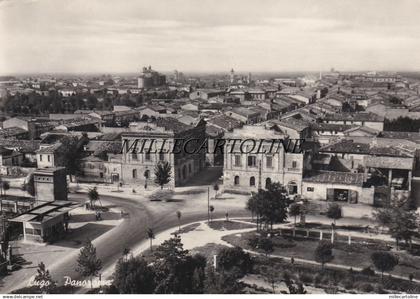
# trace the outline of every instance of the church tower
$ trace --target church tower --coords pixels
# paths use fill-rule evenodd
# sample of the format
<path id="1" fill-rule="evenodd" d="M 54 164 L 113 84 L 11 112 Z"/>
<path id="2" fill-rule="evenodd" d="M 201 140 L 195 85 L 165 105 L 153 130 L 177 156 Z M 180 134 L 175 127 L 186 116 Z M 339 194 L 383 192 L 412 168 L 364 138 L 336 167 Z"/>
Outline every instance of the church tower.
<path id="1" fill-rule="evenodd" d="M 230 72 L 230 83 L 234 83 L 235 79 L 235 75 L 233 67 Z"/>

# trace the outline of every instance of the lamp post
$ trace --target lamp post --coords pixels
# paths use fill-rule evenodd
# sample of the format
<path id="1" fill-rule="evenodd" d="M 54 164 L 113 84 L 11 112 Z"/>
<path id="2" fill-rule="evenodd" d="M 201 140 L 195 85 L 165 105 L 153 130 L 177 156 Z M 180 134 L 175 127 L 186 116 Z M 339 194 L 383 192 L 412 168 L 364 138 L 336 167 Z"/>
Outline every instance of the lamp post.
<path id="1" fill-rule="evenodd" d="M 209 192 L 210 188 L 209 186 L 208 189 L 208 224 L 210 221 L 210 190 Z"/>

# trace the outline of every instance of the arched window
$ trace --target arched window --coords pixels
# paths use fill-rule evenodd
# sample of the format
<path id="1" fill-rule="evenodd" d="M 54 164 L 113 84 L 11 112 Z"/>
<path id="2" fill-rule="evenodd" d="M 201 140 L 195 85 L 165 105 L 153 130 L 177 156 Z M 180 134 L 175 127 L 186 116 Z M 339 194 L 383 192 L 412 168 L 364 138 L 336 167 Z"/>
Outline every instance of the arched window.
<path id="1" fill-rule="evenodd" d="M 240 184 L 240 180 L 239 176 L 235 176 L 234 179 L 234 185 L 239 185 Z"/>
<path id="2" fill-rule="evenodd" d="M 150 170 L 145 170 L 144 175 L 145 178 L 148 179 L 150 178 Z"/>
<path id="3" fill-rule="evenodd" d="M 133 169 L 132 172 L 132 178 L 137 178 L 137 169 Z"/>
<path id="4" fill-rule="evenodd" d="M 255 178 L 253 175 L 251 178 L 250 176 L 250 181 L 249 182 L 250 186 L 255 186 Z"/>
<path id="5" fill-rule="evenodd" d="M 296 183 L 297 182 L 292 182 L 294 181 L 288 183 L 288 192 L 290 195 L 295 194 L 298 192 L 298 187 Z"/>
<path id="6" fill-rule="evenodd" d="M 265 185 L 265 189 L 268 189 L 270 184 L 271 184 L 271 178 L 266 178 Z"/>

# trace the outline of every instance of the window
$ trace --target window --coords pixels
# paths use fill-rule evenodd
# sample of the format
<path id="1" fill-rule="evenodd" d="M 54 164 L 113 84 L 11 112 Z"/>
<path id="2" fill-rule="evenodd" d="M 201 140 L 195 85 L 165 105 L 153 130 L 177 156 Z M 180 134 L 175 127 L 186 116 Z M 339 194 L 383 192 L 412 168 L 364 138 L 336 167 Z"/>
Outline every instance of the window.
<path id="1" fill-rule="evenodd" d="M 239 167 L 241 166 L 241 155 L 235 155 L 234 166 Z"/>
<path id="2" fill-rule="evenodd" d="M 307 187 L 307 191 L 310 192 L 314 192 L 314 187 Z"/>
<path id="3" fill-rule="evenodd" d="M 50 155 L 47 155 L 47 159 L 49 163 L 50 161 Z"/>
<path id="4" fill-rule="evenodd" d="M 151 156 L 150 153 L 146 152 L 145 155 L 145 159 L 146 161 L 150 161 L 151 160 Z"/>
<path id="5" fill-rule="evenodd" d="M 251 177 L 250 178 L 250 183 L 249 181 L 250 186 L 255 186 L 255 177 L 253 176 Z"/>
<path id="6" fill-rule="evenodd" d="M 160 161 L 164 161 L 165 160 L 165 156 L 164 153 L 159 153 L 159 159 Z"/>
<path id="7" fill-rule="evenodd" d="M 133 153 L 132 156 L 133 161 L 134 160 L 138 160 L 138 158 L 137 153 Z"/>
<path id="8" fill-rule="evenodd" d="M 40 154 L 40 161 L 42 161 L 43 156 L 44 155 Z"/>
<path id="9" fill-rule="evenodd" d="M 252 167 L 256 167 L 256 157 L 254 156 L 248 156 L 248 166 Z"/>
<path id="10" fill-rule="evenodd" d="M 272 164 L 272 156 L 267 156 L 266 159 L 266 166 L 267 168 L 271 168 L 273 167 Z"/>
<path id="11" fill-rule="evenodd" d="M 133 169 L 132 172 L 132 178 L 137 178 L 137 169 Z"/>
<path id="12" fill-rule="evenodd" d="M 293 169 L 297 168 L 297 162 L 296 161 L 292 161 L 292 167 Z"/>
<path id="13" fill-rule="evenodd" d="M 144 176 L 147 180 L 150 176 L 150 171 L 149 170 L 145 170 L 144 175 Z"/>
<path id="14" fill-rule="evenodd" d="M 234 179 L 234 185 L 239 185 L 240 184 L 240 180 L 239 176 L 235 176 Z"/>
<path id="15" fill-rule="evenodd" d="M 271 183 L 271 178 L 266 178 L 265 184 L 265 188 L 268 189 Z"/>
<path id="16" fill-rule="evenodd" d="M 292 182 L 294 181 L 288 183 L 288 191 L 289 195 L 292 195 L 297 193 L 298 191 L 298 187 L 296 183 L 297 182 Z"/>

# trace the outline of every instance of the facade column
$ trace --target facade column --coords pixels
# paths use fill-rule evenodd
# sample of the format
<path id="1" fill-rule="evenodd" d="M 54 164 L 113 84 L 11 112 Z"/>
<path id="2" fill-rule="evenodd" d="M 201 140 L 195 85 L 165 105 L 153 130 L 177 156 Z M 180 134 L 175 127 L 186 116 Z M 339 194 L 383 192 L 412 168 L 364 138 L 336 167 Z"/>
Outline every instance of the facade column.
<path id="1" fill-rule="evenodd" d="M 391 186 L 392 178 L 392 169 L 389 169 L 388 174 L 388 185 Z"/>
<path id="2" fill-rule="evenodd" d="M 412 187 L 412 173 L 411 169 L 408 173 L 408 191 L 411 191 Z"/>

